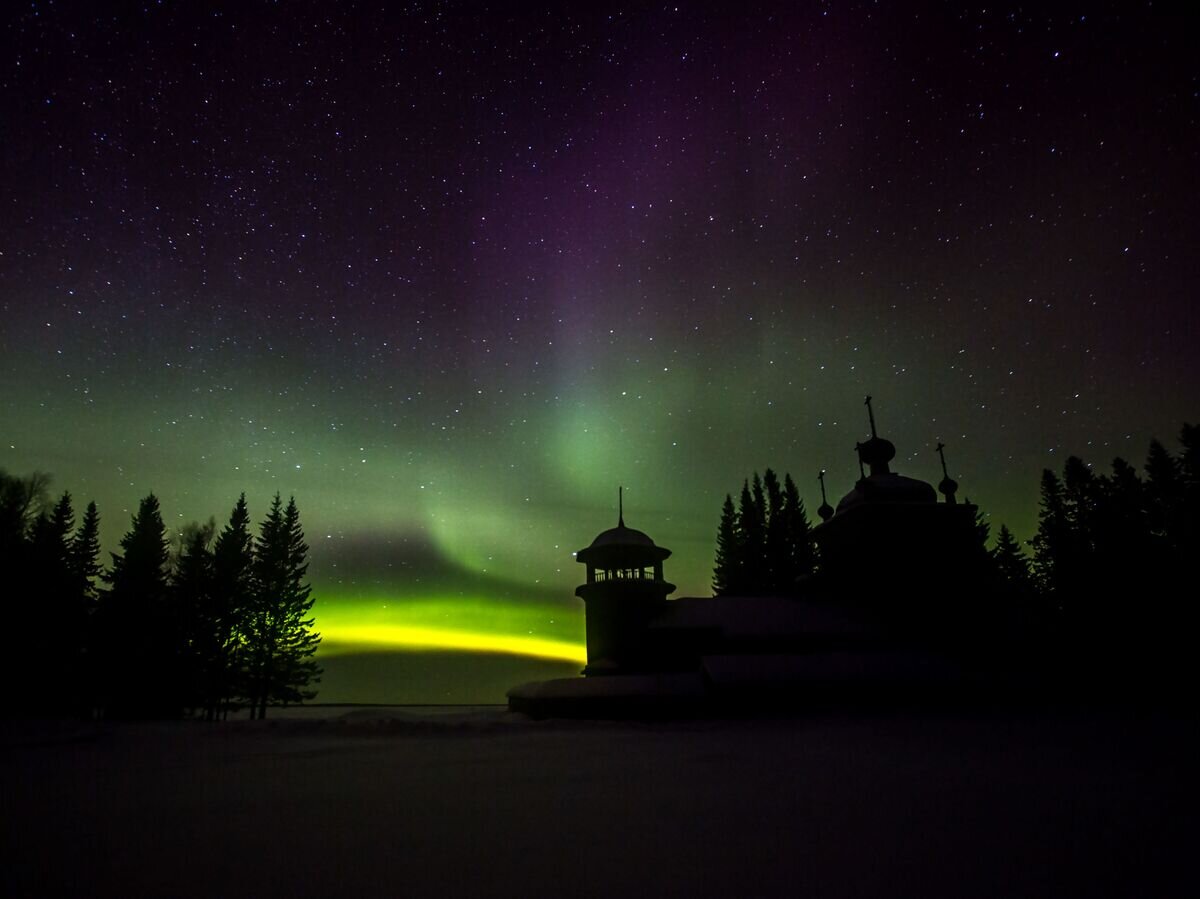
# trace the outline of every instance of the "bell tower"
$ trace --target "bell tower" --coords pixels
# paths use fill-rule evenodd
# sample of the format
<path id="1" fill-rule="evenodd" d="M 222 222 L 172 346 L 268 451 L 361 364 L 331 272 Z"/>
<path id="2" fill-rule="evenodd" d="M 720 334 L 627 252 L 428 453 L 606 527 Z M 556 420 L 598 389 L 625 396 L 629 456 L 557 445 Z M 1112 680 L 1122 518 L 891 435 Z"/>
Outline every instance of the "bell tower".
<path id="1" fill-rule="evenodd" d="M 586 582 L 577 587 L 575 594 L 585 602 L 587 651 L 588 663 L 583 673 L 590 676 L 608 674 L 631 673 L 641 668 L 648 624 L 659 613 L 675 585 L 664 580 L 663 561 L 672 554 L 668 548 L 658 546 L 643 532 L 626 527 L 623 518 L 623 494 L 619 490 L 619 516 L 617 526 L 598 535 L 589 546 L 575 554 L 577 560 L 586 566 Z"/>

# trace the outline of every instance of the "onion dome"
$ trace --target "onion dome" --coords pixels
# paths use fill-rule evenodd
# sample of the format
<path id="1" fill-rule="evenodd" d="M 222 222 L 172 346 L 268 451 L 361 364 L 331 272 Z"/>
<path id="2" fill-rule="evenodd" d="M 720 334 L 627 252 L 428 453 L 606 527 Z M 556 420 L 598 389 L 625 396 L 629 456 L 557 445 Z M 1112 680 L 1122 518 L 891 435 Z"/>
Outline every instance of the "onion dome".
<path id="1" fill-rule="evenodd" d="M 872 436 L 869 440 L 856 445 L 860 466 L 869 465 L 870 474 L 860 478 L 853 489 L 839 501 L 836 514 L 864 504 L 891 503 L 919 504 L 936 503 L 937 496 L 932 486 L 926 482 L 900 475 L 889 470 L 888 463 L 896 456 L 896 448 L 892 442 L 878 436 L 871 403 L 870 395 L 866 400 Z"/>
<path id="2" fill-rule="evenodd" d="M 870 440 L 857 445 L 860 458 L 870 469 L 872 475 L 885 474 L 889 472 L 888 463 L 896 456 L 896 448 L 890 441 L 873 435 Z"/>
<path id="3" fill-rule="evenodd" d="M 823 469 L 818 476 L 821 488 L 822 499 L 822 503 L 817 512 L 822 521 L 827 521 L 834 515 L 834 510 L 827 502 L 824 479 L 825 472 Z"/>

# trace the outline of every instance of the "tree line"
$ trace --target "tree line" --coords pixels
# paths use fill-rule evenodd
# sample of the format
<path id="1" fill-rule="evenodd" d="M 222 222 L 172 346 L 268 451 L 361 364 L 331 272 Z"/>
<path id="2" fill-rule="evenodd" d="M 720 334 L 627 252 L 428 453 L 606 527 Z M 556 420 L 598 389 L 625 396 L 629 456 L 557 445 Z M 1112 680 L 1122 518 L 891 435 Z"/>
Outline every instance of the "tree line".
<path id="1" fill-rule="evenodd" d="M 244 494 L 236 502 L 226 525 L 218 533 L 215 520 L 185 527 L 173 542 L 164 524 L 158 500 L 152 493 L 143 499 L 107 568 L 100 563 L 99 514 L 91 502 L 77 526 L 70 492 L 49 503 L 49 476 L 13 477 L 0 470 L 0 570 L 6 571 L 10 629 L 8 690 L 17 711 L 42 714 L 98 714 L 114 718 L 170 717 L 191 713 L 213 720 L 247 707 L 252 717 L 265 718 L 267 706 L 313 699 L 321 670 L 313 658 L 320 640 L 310 613 L 314 601 L 306 580 L 308 551 L 294 498 L 285 504 L 277 493 L 255 537 Z"/>
<path id="2" fill-rule="evenodd" d="M 1038 530 L 1030 542 L 1033 553 L 1027 566 L 1010 547 L 997 546 L 996 556 L 1011 572 L 1009 582 L 1018 594 L 1039 596 L 1050 603 L 1054 612 L 1084 632 L 1117 630 L 1137 623 L 1127 613 L 1129 597 L 1139 598 L 1138 619 L 1155 620 L 1164 628 L 1179 617 L 1178 588 L 1195 581 L 1194 562 L 1200 550 L 1200 426 L 1184 424 L 1179 435 L 1180 451 L 1174 455 L 1155 439 L 1150 444 L 1142 475 L 1122 457 L 1113 459 L 1110 474 L 1099 474 L 1076 455 L 1065 460 L 1061 476 L 1046 469 L 1041 478 Z"/>
<path id="3" fill-rule="evenodd" d="M 1079 634 L 1112 633 L 1130 625 L 1129 600 L 1139 597 L 1139 619 L 1178 620 L 1180 607 L 1166 585 L 1194 583 L 1191 565 L 1200 553 L 1200 426 L 1184 424 L 1179 437 L 1181 451 L 1173 456 L 1158 440 L 1151 441 L 1142 474 L 1123 458 L 1113 459 L 1110 474 L 1100 474 L 1076 455 L 1065 460 L 1061 475 L 1048 469 L 1042 473 L 1038 530 L 1024 548 L 1007 526 L 1001 525 L 994 546 L 983 555 L 972 590 L 989 602 L 1000 601 L 1021 612 L 1024 620 L 1054 631 Z M 726 495 L 717 532 L 713 587 L 715 595 L 755 595 L 793 592 L 797 578 L 820 571 L 820 560 L 803 504 L 789 475 L 782 490 L 770 468 L 760 480 L 757 473 L 743 484 L 738 504 Z M 988 542 L 989 526 L 977 515 L 974 536 L 981 549 Z"/>
<path id="4" fill-rule="evenodd" d="M 761 478 L 757 472 L 744 481 L 736 509 L 731 494 L 726 496 L 718 529 L 713 588 L 715 595 L 765 595 L 790 592 L 798 578 L 812 574 L 816 568 L 817 554 L 805 508 L 793 479 L 786 472 L 782 488 L 774 471 L 768 467 Z"/>

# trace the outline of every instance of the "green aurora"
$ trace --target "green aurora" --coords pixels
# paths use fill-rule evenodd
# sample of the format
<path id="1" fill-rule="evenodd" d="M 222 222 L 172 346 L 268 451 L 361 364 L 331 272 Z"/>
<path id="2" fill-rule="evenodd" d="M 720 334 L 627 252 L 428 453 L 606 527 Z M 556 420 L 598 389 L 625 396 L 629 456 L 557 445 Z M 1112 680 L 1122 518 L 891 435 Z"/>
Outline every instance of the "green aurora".
<path id="1" fill-rule="evenodd" d="M 1140 466 L 1152 436 L 1170 443 L 1200 394 L 1195 262 L 1198 143 L 1190 30 L 1151 8 L 1073 17 L 1035 7 L 1006 11 L 771 3 L 752 10 L 708 4 L 627 9 L 598 4 L 438 11 L 297 4 L 160 4 L 92 14 L 89 7 L 30 6 L 4 29 L 0 201 L 0 467 L 15 475 L 44 470 L 82 506 L 98 503 L 104 549 L 115 551 L 141 496 L 156 493 L 169 528 L 226 516 L 242 491 L 257 524 L 277 491 L 298 501 L 328 672 L 317 698 L 502 701 L 506 687 L 538 665 L 577 670 L 585 634 L 574 553 L 616 522 L 617 486 L 624 485 L 626 521 L 673 551 L 665 570 L 680 595 L 708 595 L 721 502 L 757 469 L 791 473 L 813 518 L 823 468 L 833 504 L 858 478 L 853 446 L 870 434 L 862 397 L 872 393 L 880 432 L 897 445 L 896 471 L 937 483 L 939 439 L 962 496 L 1026 541 L 1035 533 L 1039 475 L 1075 453 L 1104 470 L 1117 454 Z"/>

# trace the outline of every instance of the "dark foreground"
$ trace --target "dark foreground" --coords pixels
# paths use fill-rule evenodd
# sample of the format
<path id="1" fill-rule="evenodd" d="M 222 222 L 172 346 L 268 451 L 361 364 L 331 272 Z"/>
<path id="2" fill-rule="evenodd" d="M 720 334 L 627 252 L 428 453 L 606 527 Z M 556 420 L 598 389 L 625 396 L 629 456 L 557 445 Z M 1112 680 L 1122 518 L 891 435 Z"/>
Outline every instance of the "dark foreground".
<path id="1" fill-rule="evenodd" d="M 800 896 L 1200 896 L 1197 868 L 1197 730 L 1191 721 L 1122 713 L 1023 714 L 867 713 L 781 720 L 642 724 L 534 722 L 497 710 L 435 715 L 426 711 L 327 710 L 325 719 L 77 728 L 43 725 L 6 726 L 0 756 L 3 799 L 0 893 L 5 896 Z"/>

